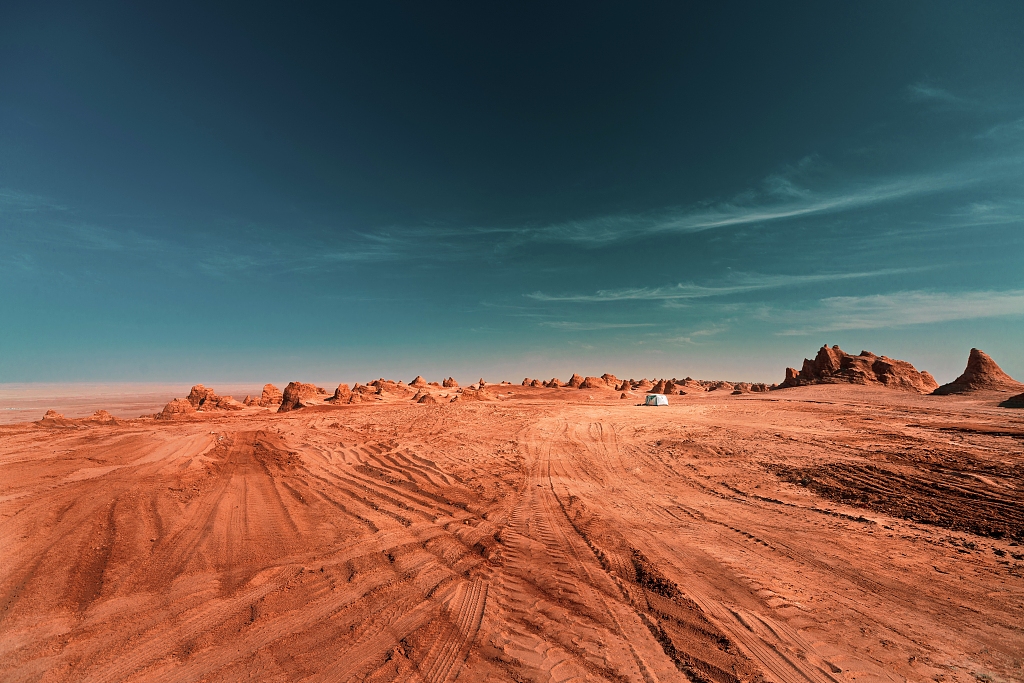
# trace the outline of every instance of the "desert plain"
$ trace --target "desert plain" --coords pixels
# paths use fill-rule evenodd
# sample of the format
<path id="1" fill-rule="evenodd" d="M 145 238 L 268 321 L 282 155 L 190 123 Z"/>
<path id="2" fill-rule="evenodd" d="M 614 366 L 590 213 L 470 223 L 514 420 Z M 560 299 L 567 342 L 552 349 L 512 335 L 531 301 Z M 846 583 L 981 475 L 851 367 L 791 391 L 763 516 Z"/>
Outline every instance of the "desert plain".
<path id="1" fill-rule="evenodd" d="M 320 397 L 289 411 L 257 404 L 135 418 L 104 414 L 97 417 L 56 416 L 0 426 L 0 675 L 3 681 L 775 681 L 781 683 L 857 681 L 1024 681 L 1024 411 L 998 405 L 1005 396 L 990 391 L 941 396 L 871 384 L 825 383 L 763 391 L 692 390 L 669 395 L 669 406 L 641 407 L 645 391 L 611 386 L 427 385 L 421 380 L 353 400 L 329 402 Z"/>

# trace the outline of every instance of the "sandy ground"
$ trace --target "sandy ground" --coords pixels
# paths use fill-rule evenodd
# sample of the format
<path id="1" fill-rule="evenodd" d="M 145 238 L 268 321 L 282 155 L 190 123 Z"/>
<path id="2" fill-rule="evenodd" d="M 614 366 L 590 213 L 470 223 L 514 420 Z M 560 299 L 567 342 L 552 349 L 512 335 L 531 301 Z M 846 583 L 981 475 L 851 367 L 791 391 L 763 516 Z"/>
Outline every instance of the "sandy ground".
<path id="1" fill-rule="evenodd" d="M 255 408 L 170 422 L 149 419 L 55 427 L 24 424 L 0 426 L 0 679 L 7 681 L 574 681 L 999 681 L 1024 680 L 1024 412 L 998 408 L 990 398 L 926 397 L 885 390 L 828 386 L 741 396 L 707 394 L 672 398 L 670 407 L 642 408 L 612 392 L 513 388 L 500 400 L 424 406 L 402 401 L 308 408 L 281 415 Z"/>

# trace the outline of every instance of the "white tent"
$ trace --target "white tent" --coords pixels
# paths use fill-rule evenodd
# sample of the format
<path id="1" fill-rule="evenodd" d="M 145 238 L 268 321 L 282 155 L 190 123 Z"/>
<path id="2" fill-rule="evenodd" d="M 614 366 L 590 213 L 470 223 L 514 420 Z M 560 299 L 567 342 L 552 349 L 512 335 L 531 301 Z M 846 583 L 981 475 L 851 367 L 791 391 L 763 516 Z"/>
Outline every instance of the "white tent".
<path id="1" fill-rule="evenodd" d="M 668 401 L 666 396 L 662 394 L 648 394 L 645 398 L 644 406 L 657 406 L 668 405 Z"/>

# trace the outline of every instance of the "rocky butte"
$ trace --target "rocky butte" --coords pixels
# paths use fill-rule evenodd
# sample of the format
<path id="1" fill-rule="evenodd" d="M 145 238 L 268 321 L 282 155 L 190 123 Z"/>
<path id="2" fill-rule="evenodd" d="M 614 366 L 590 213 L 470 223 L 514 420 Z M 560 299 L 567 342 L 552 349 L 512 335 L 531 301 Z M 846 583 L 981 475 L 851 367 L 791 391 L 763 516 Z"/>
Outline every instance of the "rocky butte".
<path id="1" fill-rule="evenodd" d="M 778 388 L 785 388 L 818 384 L 846 383 L 868 385 L 879 385 L 900 390 L 930 393 L 939 386 L 930 373 L 918 370 L 910 363 L 863 351 L 857 356 L 847 354 L 836 345 L 831 348 L 824 344 L 819 350 L 814 360 L 804 359 L 802 369 L 787 368 L 785 379 Z"/>
<path id="2" fill-rule="evenodd" d="M 943 385 L 935 389 L 933 393 L 937 395 L 963 394 L 981 391 L 1012 391 L 1016 392 L 1024 390 L 1024 384 L 1018 382 L 1007 374 L 985 352 L 973 347 L 970 352 L 965 371 L 954 381 Z"/>

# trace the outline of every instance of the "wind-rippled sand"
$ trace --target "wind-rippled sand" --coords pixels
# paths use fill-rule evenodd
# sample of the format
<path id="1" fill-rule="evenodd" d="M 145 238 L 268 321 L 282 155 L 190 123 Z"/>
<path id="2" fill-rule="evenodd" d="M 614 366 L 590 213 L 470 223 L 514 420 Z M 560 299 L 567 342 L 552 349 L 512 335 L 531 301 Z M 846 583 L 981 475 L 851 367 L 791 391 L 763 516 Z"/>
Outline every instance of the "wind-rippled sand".
<path id="1" fill-rule="evenodd" d="M 515 388 L 506 399 L 430 406 L 399 402 L 315 407 L 279 414 L 256 408 L 171 421 L 146 419 L 52 427 L 27 424 L 0 426 L 0 679 L 7 681 L 574 681 L 988 681 L 1024 680 L 1024 415 L 980 399 L 921 396 L 861 387 L 808 387 L 760 395 L 671 397 L 669 407 L 642 408 L 612 392 Z"/>

